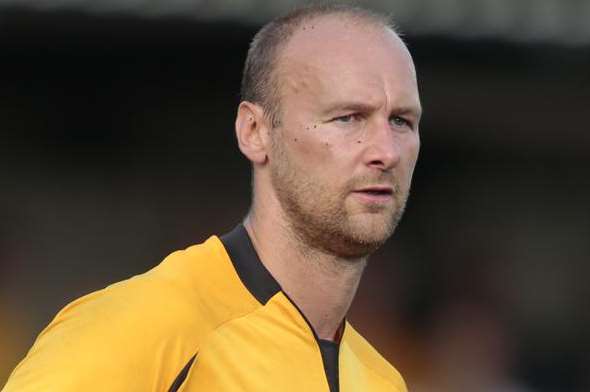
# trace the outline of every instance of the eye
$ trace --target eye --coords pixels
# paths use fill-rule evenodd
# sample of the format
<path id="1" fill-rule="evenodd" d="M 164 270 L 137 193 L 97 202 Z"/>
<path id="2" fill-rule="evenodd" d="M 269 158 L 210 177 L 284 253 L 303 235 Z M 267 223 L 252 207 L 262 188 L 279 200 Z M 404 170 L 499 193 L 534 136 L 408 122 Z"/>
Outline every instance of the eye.
<path id="1" fill-rule="evenodd" d="M 393 116 L 390 118 L 390 122 L 393 126 L 398 127 L 406 127 L 412 129 L 413 129 L 413 124 L 408 120 L 400 116 Z"/>
<path id="2" fill-rule="evenodd" d="M 335 117 L 331 120 L 331 121 L 343 123 L 347 124 L 350 123 L 357 121 L 362 120 L 362 115 L 358 113 L 352 113 L 344 115 Z"/>

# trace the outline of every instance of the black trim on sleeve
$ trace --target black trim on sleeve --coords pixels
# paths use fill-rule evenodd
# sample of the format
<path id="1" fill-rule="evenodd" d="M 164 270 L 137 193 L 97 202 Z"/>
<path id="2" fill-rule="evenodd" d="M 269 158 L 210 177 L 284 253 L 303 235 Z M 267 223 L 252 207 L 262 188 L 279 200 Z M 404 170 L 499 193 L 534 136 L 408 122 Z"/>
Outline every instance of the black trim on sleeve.
<path id="1" fill-rule="evenodd" d="M 281 290 L 280 286 L 261 261 L 244 226 L 240 224 L 230 232 L 220 237 L 220 239 L 229 255 L 231 260 L 238 275 L 243 283 L 253 296 L 262 304 L 266 304 L 268 300 Z"/>
<path id="2" fill-rule="evenodd" d="M 197 355 L 196 353 L 187 363 L 180 372 L 169 389 L 168 392 L 177 392 L 180 387 L 185 380 L 192 365 Z"/>

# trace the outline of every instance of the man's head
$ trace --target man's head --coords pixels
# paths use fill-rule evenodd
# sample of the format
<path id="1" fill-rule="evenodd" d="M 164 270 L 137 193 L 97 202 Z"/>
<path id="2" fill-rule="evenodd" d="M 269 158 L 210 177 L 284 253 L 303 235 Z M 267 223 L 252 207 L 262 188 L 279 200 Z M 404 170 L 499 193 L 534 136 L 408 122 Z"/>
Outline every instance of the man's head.
<path id="1" fill-rule="evenodd" d="M 248 55 L 242 87 L 242 99 L 236 121 L 236 130 L 241 151 L 253 162 L 254 178 L 254 208 L 271 209 L 307 246 L 348 258 L 363 256 L 373 251 L 390 236 L 402 215 L 419 149 L 418 127 L 420 108 L 415 72 L 411 58 L 403 42 L 383 19 L 366 11 L 342 6 L 329 6 L 304 9 L 270 23 L 255 37 Z"/>

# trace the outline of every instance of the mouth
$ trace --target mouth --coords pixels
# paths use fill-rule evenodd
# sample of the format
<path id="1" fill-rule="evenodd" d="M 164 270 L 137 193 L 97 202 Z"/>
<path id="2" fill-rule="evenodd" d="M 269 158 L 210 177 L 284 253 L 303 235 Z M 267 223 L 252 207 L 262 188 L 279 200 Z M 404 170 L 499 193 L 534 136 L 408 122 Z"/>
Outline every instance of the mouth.
<path id="1" fill-rule="evenodd" d="M 393 195 L 393 187 L 388 185 L 375 185 L 373 186 L 369 186 L 361 188 L 358 189 L 353 192 L 358 193 L 362 193 L 371 195 L 382 196 L 389 196 Z"/>
<path id="2" fill-rule="evenodd" d="M 393 188 L 384 186 L 382 187 L 371 187 L 365 188 L 355 191 L 356 192 L 379 196 L 380 195 L 385 196 L 394 194 L 393 193 Z"/>
<path id="3" fill-rule="evenodd" d="M 392 200 L 393 196 L 393 188 L 390 186 L 372 186 L 363 188 L 353 191 L 353 193 L 365 203 L 374 204 L 382 204 L 387 203 Z"/>

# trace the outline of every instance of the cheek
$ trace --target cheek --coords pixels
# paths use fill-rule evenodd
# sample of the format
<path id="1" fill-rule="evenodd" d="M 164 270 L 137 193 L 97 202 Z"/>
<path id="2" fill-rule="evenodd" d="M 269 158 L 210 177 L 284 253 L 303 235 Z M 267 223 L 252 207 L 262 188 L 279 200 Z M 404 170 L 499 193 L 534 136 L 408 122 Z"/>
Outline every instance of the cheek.
<path id="1" fill-rule="evenodd" d="M 408 173 L 408 178 L 410 182 L 411 180 L 419 154 L 420 146 L 420 140 L 418 136 L 408 144 L 406 151 L 406 162 Z"/>
<path id="2" fill-rule="evenodd" d="M 288 147 L 298 158 L 304 165 L 319 164 L 323 164 L 328 161 L 334 152 L 334 143 L 327 138 L 319 135 L 319 130 L 312 127 L 314 126 L 309 126 L 304 128 L 303 132 L 299 132 L 296 136 L 289 138 L 288 142 L 289 146 Z"/>
<path id="3" fill-rule="evenodd" d="M 317 173 L 322 176 L 331 177 L 335 176 L 340 177 L 344 174 L 353 172 L 354 159 L 355 153 L 362 145 L 356 143 L 358 138 L 355 138 L 353 143 L 349 139 L 344 140 L 331 132 L 319 123 L 307 123 L 294 127 L 294 132 L 290 132 L 289 136 L 284 139 L 287 148 L 292 159 L 296 160 L 297 164 L 305 172 L 307 169 L 308 174 Z M 347 169 L 347 165 L 352 167 Z"/>
<path id="4" fill-rule="evenodd" d="M 419 154 L 420 146 L 420 139 L 418 135 L 415 136 L 415 137 L 410 140 L 408 147 L 408 152 L 410 160 L 415 164 L 417 160 Z"/>

